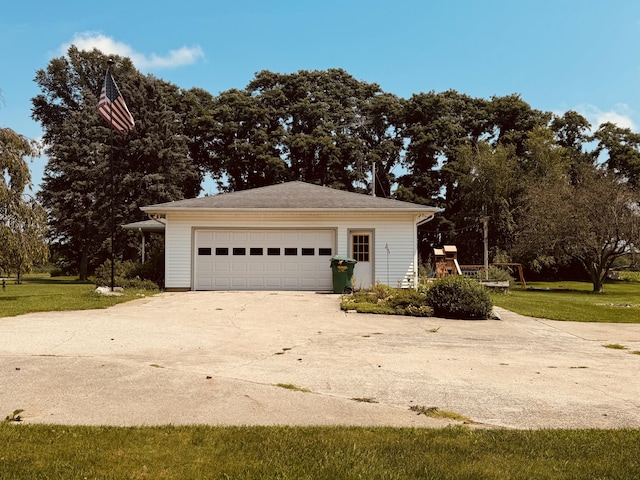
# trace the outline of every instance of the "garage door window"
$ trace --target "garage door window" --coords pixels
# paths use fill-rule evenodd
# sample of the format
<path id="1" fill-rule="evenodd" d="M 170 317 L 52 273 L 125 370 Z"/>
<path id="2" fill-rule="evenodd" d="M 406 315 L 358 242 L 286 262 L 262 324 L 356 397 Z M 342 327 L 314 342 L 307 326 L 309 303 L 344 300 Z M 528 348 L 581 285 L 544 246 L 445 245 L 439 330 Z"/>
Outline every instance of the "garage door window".
<path id="1" fill-rule="evenodd" d="M 287 256 L 293 256 L 297 255 L 297 248 L 285 248 L 285 250 L 284 254 Z"/>
<path id="2" fill-rule="evenodd" d="M 276 256 L 280 255 L 280 248 L 274 248 L 272 247 L 267 249 L 267 254 L 270 256 Z"/>
<path id="3" fill-rule="evenodd" d="M 330 248 L 319 248 L 318 251 L 318 255 L 323 256 L 331 256 L 332 254 L 332 249 Z"/>
<path id="4" fill-rule="evenodd" d="M 301 256 L 313 256 L 315 253 L 315 249 L 313 248 L 302 248 L 301 254 L 303 255 Z"/>
<path id="5" fill-rule="evenodd" d="M 215 253 L 216 255 L 220 255 L 225 256 L 229 254 L 229 249 L 227 248 L 216 248 Z"/>
<path id="6" fill-rule="evenodd" d="M 199 248 L 198 251 L 198 255 L 211 255 L 212 253 L 212 249 L 210 248 Z"/>
<path id="7" fill-rule="evenodd" d="M 250 248 L 250 255 L 253 256 L 259 256 L 263 255 L 263 248 Z"/>
<path id="8" fill-rule="evenodd" d="M 242 255 L 246 255 L 246 248 L 239 247 L 235 247 L 234 249 L 233 247 L 233 255 L 242 256 Z"/>

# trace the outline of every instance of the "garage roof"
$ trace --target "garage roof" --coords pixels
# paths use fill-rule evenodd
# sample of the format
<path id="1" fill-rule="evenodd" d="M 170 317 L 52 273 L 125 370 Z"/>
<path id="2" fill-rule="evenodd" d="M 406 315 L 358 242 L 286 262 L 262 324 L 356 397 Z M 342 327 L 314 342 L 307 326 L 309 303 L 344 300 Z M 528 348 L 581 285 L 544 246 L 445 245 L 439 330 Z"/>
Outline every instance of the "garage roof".
<path id="1" fill-rule="evenodd" d="M 165 224 L 158 220 L 152 219 L 150 220 L 140 221 L 121 225 L 122 228 L 126 230 L 138 231 L 149 232 L 155 232 L 159 233 L 165 231 Z"/>
<path id="2" fill-rule="evenodd" d="M 142 207 L 143 211 L 150 214 L 189 210 L 246 210 L 255 209 L 284 210 L 386 210 L 409 211 L 428 214 L 436 213 L 438 209 L 434 207 L 339 190 L 298 181 L 292 181 L 258 188 L 159 204 Z"/>

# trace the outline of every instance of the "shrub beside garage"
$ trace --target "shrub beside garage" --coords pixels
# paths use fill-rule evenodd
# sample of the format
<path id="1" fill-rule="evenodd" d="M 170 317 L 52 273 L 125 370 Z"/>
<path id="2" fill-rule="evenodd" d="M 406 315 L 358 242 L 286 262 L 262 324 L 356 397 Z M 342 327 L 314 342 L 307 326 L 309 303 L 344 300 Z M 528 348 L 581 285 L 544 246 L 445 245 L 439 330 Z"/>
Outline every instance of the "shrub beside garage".
<path id="1" fill-rule="evenodd" d="M 434 316 L 449 318 L 466 319 L 485 319 L 489 317 L 492 311 L 493 305 L 488 292 L 482 285 L 475 280 L 460 276 L 449 276 L 435 280 L 425 292 L 425 303 L 433 308 Z"/>
<path id="2" fill-rule="evenodd" d="M 409 289 L 396 289 L 383 285 L 378 285 L 368 290 L 357 291 L 350 295 L 343 297 L 341 304 L 342 310 L 354 310 L 360 313 L 370 313 L 404 315 L 424 317 L 432 316 L 461 319 L 485 319 L 490 316 L 493 306 L 488 292 L 478 281 L 461 276 L 448 276 L 433 281 L 417 290 Z"/>

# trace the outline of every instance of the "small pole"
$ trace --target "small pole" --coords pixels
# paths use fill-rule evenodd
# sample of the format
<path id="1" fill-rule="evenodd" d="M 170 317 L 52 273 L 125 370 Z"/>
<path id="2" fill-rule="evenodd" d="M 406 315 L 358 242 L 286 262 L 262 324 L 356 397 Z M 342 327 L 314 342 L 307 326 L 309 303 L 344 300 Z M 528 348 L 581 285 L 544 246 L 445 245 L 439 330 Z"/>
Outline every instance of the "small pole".
<path id="1" fill-rule="evenodd" d="M 488 250 L 488 229 L 489 217 L 486 216 L 481 218 L 483 225 L 483 232 L 484 254 L 484 260 L 485 280 L 489 280 L 489 276 L 488 269 L 489 271 Z"/>
<path id="2" fill-rule="evenodd" d="M 372 176 L 371 191 L 371 195 L 375 197 L 376 195 L 376 189 L 375 185 L 376 181 L 376 168 L 375 161 L 372 161 Z"/>

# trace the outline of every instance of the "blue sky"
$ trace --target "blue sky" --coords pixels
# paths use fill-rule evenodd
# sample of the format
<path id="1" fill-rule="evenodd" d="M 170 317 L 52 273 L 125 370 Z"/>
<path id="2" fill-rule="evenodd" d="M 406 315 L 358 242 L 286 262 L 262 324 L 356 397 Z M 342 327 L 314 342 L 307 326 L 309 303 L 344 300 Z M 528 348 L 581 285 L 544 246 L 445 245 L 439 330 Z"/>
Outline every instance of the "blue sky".
<path id="1" fill-rule="evenodd" d="M 50 2 L 38 0 L 3 4 L 0 20 L 0 90 L 0 126 L 9 127 L 32 139 L 43 135 L 40 126 L 31 119 L 31 98 L 39 93 L 33 80 L 36 70 L 45 68 L 52 58 L 63 55 L 69 44 L 130 56 L 138 69 L 185 88 L 200 87 L 214 94 L 232 88 L 242 88 L 262 69 L 288 74 L 303 69 L 343 68 L 358 80 L 379 84 L 383 90 L 407 98 L 415 93 L 453 89 L 478 98 L 517 93 L 534 108 L 561 113 L 572 109 L 584 114 L 594 126 L 606 120 L 640 131 L 640 3 L 636 0 L 484 0 L 401 0 L 391 1 L 368 0 L 270 0 L 151 2 L 114 0 L 96 3 L 83 1 Z M 43 157 L 30 163 L 36 190 L 46 161 Z"/>

